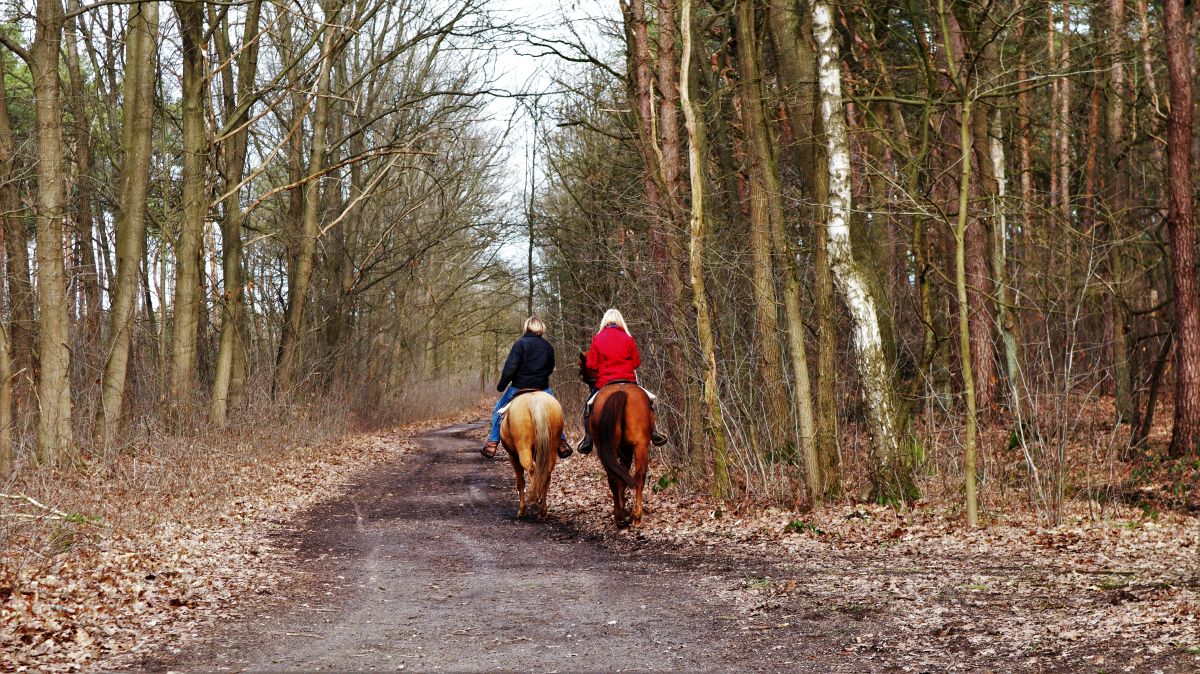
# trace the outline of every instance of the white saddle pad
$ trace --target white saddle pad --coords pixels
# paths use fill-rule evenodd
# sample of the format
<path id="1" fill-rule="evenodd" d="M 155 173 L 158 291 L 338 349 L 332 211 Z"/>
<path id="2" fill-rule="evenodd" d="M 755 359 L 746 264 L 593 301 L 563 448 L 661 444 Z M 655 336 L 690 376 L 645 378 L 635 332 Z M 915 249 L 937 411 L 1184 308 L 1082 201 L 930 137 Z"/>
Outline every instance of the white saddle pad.
<path id="1" fill-rule="evenodd" d="M 587 407 L 591 407 L 595 399 L 599 394 L 602 389 L 599 389 L 594 393 L 590 396 L 586 403 Z M 638 385 L 647 395 L 651 401 L 653 403 L 657 398 L 656 394 L 655 394 L 644 387 Z"/>

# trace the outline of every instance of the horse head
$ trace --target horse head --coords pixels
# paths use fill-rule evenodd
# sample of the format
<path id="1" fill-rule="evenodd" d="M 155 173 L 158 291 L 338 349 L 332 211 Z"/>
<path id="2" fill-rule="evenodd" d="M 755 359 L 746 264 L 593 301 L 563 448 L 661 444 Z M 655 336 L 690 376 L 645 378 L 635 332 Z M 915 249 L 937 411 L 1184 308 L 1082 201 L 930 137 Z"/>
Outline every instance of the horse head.
<path id="1" fill-rule="evenodd" d="M 581 352 L 579 355 L 579 367 L 580 377 L 583 382 L 594 388 L 598 377 L 597 371 L 588 367 L 587 360 L 587 354 Z"/>

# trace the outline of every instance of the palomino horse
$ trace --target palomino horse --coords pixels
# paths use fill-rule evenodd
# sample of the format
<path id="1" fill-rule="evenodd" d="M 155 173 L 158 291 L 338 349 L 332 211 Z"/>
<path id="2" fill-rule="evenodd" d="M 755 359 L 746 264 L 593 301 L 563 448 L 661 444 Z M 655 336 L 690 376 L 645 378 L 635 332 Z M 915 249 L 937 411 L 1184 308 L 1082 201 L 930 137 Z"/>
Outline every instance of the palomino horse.
<path id="1" fill-rule="evenodd" d="M 654 422 L 654 415 L 649 396 L 640 386 L 631 382 L 616 382 L 604 386 L 597 394 L 592 406 L 592 413 L 587 421 L 594 446 L 607 475 L 614 502 L 613 516 L 617 527 L 640 526 L 643 513 L 643 492 L 649 461 L 649 450 Z M 588 368 L 585 354 L 580 354 L 580 374 L 584 382 L 594 387 L 597 377 L 596 372 Z M 634 500 L 632 512 L 627 511 L 626 488 L 634 488 Z"/>
<path id="2" fill-rule="evenodd" d="M 559 402 L 551 395 L 542 391 L 534 391 L 520 394 L 512 400 L 501 424 L 501 443 L 507 451 L 516 475 L 516 484 L 519 500 L 517 518 L 523 517 L 528 503 L 538 504 L 538 519 L 545 519 L 547 515 L 547 494 L 551 473 L 556 462 L 563 429 L 563 413 Z M 526 471 L 530 477 L 530 490 L 527 498 L 525 480 Z"/>

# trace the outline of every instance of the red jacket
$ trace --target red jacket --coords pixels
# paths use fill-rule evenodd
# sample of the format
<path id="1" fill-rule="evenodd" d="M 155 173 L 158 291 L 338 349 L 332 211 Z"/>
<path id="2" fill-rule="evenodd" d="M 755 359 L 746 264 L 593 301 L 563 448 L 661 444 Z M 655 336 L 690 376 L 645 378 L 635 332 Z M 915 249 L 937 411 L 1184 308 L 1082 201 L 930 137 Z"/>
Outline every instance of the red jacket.
<path id="1" fill-rule="evenodd" d="M 597 387 L 602 387 L 609 383 L 622 380 L 635 381 L 635 370 L 640 364 L 640 357 L 636 344 L 631 336 L 618 326 L 610 324 L 594 336 L 587 357 L 587 366 L 597 372 Z"/>

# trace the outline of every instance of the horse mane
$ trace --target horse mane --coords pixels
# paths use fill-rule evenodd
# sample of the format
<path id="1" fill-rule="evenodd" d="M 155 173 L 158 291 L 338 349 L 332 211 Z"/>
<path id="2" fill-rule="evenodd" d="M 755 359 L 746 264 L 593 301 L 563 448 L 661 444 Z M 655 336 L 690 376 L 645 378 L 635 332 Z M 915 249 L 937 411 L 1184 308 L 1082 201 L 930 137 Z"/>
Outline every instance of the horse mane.
<path id="1" fill-rule="evenodd" d="M 579 355 L 579 371 L 581 380 L 586 384 L 592 387 L 595 387 L 597 379 L 597 372 L 587 366 L 587 354 L 581 352 Z"/>
<path id="2" fill-rule="evenodd" d="M 547 403 L 548 395 L 535 395 L 530 396 L 529 402 L 530 412 L 535 431 L 535 437 L 533 445 L 534 471 L 532 478 L 533 492 L 540 501 L 548 488 L 551 472 L 551 465 L 550 454 L 552 450 L 552 438 L 550 427 L 549 411 Z"/>
<path id="3" fill-rule="evenodd" d="M 621 389 L 609 395 L 599 413 L 594 440 L 598 455 L 602 463 L 609 473 L 616 476 L 626 485 L 630 485 L 634 482 L 627 469 L 620 463 L 618 452 L 620 424 L 623 416 L 628 397 L 627 393 Z"/>

